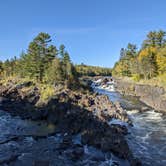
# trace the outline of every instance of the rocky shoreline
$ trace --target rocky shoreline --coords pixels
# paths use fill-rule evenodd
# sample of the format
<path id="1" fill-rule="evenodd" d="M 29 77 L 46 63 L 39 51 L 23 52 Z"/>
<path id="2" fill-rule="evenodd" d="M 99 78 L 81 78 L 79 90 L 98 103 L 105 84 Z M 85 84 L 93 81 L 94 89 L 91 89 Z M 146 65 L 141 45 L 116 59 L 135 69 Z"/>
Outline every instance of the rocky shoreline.
<path id="1" fill-rule="evenodd" d="M 122 79 L 116 79 L 116 90 L 120 92 L 121 94 L 126 95 L 136 96 L 139 97 L 140 101 L 144 102 L 146 104 L 151 107 L 155 109 L 156 111 L 161 112 L 165 114 L 166 112 L 166 90 L 165 92 L 164 88 L 155 86 L 145 85 L 137 84 L 125 81 Z"/>
<path id="2" fill-rule="evenodd" d="M 38 121 L 45 121 L 49 124 L 55 125 L 55 133 L 62 133 L 64 136 L 67 132 L 67 135 L 61 145 L 65 148 L 71 147 L 71 139 L 72 135 L 80 134 L 82 144 L 92 146 L 96 148 L 100 149 L 104 152 L 111 152 L 117 156 L 124 159 L 128 160 L 131 166 L 136 166 L 142 165 L 140 161 L 134 157 L 125 139 L 125 134 L 128 134 L 126 126 L 114 125 L 109 125 L 108 122 L 112 119 L 118 119 L 131 125 L 132 123 L 126 112 L 121 107 L 118 103 L 114 105 L 107 96 L 98 94 L 93 92 L 87 92 L 85 93 L 77 91 L 74 91 L 67 89 L 62 90 L 57 93 L 46 103 L 38 103 L 40 99 L 40 90 L 36 85 L 31 88 L 32 82 L 27 82 L 17 85 L 11 82 L 6 85 L 0 85 L 0 109 L 9 112 L 13 116 L 19 116 L 23 119 L 28 119 Z M 80 159 L 84 152 L 81 147 L 76 147 L 76 151 L 72 152 L 73 156 L 78 160 Z M 41 137 L 39 136 L 34 138 L 37 139 Z M 25 92 L 25 88 L 28 89 Z M 50 135 L 46 135 L 45 137 Z"/>

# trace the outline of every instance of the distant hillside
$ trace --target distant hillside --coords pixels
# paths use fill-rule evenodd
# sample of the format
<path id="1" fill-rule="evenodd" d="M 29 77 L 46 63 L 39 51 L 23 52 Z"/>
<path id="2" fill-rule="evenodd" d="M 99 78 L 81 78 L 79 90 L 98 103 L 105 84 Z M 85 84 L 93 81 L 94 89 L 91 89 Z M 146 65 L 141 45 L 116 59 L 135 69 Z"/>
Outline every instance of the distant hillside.
<path id="1" fill-rule="evenodd" d="M 76 70 L 80 77 L 81 76 L 111 76 L 112 74 L 112 70 L 111 68 L 107 68 L 96 66 L 91 66 L 83 64 L 79 65 L 75 65 Z"/>

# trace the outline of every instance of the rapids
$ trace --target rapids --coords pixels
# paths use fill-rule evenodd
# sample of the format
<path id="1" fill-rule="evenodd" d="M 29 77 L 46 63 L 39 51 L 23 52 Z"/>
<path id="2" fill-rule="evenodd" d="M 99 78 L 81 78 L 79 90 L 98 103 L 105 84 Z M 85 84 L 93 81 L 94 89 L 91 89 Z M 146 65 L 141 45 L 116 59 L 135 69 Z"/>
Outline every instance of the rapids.
<path id="1" fill-rule="evenodd" d="M 101 86 L 96 86 L 98 87 L 94 87 L 97 92 L 103 94 L 107 95 L 110 99 L 111 101 L 116 102 L 118 101 L 131 117 L 133 123 L 133 127 L 129 126 L 128 125 L 129 134 L 125 137 L 128 141 L 129 145 L 132 150 L 133 154 L 141 160 L 144 166 L 166 166 L 166 116 L 160 113 L 154 112 L 156 111 L 152 109 L 144 104 L 145 103 L 140 102 L 138 98 L 136 97 L 127 96 L 123 96 L 119 93 L 115 91 L 109 91 L 99 87 Z M 143 109 L 148 109 L 148 111 L 141 112 L 139 111 Z M 120 123 L 118 124 L 125 125 L 121 122 L 119 122 L 115 121 L 115 123 Z M 109 123 L 114 123 L 114 121 L 113 121 Z"/>

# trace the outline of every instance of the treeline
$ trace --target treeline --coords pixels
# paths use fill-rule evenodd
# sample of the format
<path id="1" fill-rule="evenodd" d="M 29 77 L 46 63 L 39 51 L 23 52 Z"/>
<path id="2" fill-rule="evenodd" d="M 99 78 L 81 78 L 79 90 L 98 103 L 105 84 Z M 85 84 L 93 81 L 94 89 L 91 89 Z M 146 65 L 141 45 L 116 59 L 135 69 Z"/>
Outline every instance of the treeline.
<path id="1" fill-rule="evenodd" d="M 166 72 L 166 40 L 165 35 L 166 37 L 166 32 L 161 30 L 157 31 L 152 31 L 148 33 L 146 38 L 143 42 L 141 48 L 138 50 L 136 45 L 134 44 L 129 43 L 127 47 L 128 48 L 122 48 L 120 52 L 120 59 L 114 66 L 113 71 L 113 75 L 120 76 L 125 76 L 132 77 L 136 80 L 145 79 L 150 79 L 157 76 L 162 75 Z"/>
<path id="2" fill-rule="evenodd" d="M 59 48 L 52 44 L 52 40 L 50 35 L 46 33 L 41 32 L 30 42 L 28 48 L 26 52 L 22 52 L 19 58 L 15 57 L 11 59 L 4 62 L 0 61 L 0 79 L 12 77 L 25 78 L 31 79 L 39 83 L 50 84 L 54 85 L 59 84 L 64 84 L 68 86 L 66 87 L 79 87 L 79 76 L 86 76 L 107 75 L 111 75 L 112 70 L 108 68 L 105 68 L 93 66 L 88 66 L 83 64 L 79 65 L 75 65 L 71 62 L 69 53 L 65 50 L 65 46 L 61 44 Z"/>
<path id="3" fill-rule="evenodd" d="M 76 67 L 76 71 L 78 72 L 79 76 L 111 76 L 112 74 L 112 69 L 110 68 L 105 68 L 97 66 L 90 66 L 83 64 L 79 65 L 74 66 Z"/>
<path id="4" fill-rule="evenodd" d="M 29 78 L 35 80 L 36 82 L 52 84 L 60 84 L 58 83 L 64 84 L 64 83 L 70 86 L 78 85 L 78 75 L 75 68 L 70 59 L 69 53 L 65 50 L 65 46 L 63 45 L 60 46 L 59 49 L 54 45 L 51 44 L 52 40 L 50 35 L 46 33 L 39 33 L 28 46 L 27 52 L 23 52 L 19 58 L 14 57 L 13 59 L 7 60 L 4 62 L 0 62 L 0 73 L 1 77 L 5 77 L 16 76 L 22 78 Z"/>

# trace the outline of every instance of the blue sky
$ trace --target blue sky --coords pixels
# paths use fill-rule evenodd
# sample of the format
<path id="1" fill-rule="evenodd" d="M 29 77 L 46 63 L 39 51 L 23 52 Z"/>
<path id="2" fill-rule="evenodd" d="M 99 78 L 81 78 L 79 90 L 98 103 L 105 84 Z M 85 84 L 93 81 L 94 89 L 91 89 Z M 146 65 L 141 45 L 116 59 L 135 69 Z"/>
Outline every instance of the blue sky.
<path id="1" fill-rule="evenodd" d="M 57 46 L 63 43 L 70 54 L 73 62 L 78 63 L 84 62 L 85 64 L 112 67 L 119 57 L 119 49 L 126 46 L 128 42 L 134 43 L 140 46 L 143 39 L 145 39 L 147 33 L 151 30 L 156 30 L 161 29 L 166 30 L 166 0 L 0 0 L 0 60 L 4 60 L 20 54 L 22 50 L 26 50 L 30 41 L 40 32 L 46 32 L 51 35 Z"/>

